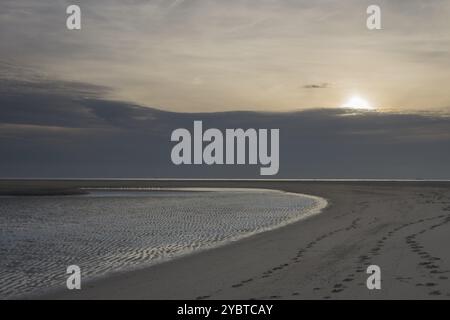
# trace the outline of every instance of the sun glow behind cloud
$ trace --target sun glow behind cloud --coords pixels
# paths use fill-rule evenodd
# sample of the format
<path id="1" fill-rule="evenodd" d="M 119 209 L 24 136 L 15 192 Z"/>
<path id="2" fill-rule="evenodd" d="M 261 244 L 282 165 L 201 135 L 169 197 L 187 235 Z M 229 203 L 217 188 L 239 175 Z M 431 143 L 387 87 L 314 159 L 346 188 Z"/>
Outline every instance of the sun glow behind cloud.
<path id="1" fill-rule="evenodd" d="M 183 112 L 205 112 L 238 110 L 277 111 L 317 108 L 332 108 L 341 103 L 342 95 L 356 88 L 376 98 L 377 109 L 388 106 L 394 110 L 433 108 L 440 109 L 450 105 L 450 95 L 445 83 L 449 83 L 450 49 L 450 1 L 427 1 L 419 0 L 379 1 L 384 13 L 388 13 L 390 26 L 381 30 L 367 30 L 364 22 L 367 15 L 365 1 L 351 0 L 342 2 L 325 0 L 310 1 L 304 0 L 238 0 L 220 1 L 152 0 L 138 1 L 100 0 L 82 5 L 82 31 L 70 33 L 65 27 L 65 1 L 2 0 L 2 11 L 0 19 L 0 49 L 2 60 L 9 61 L 18 66 L 28 66 L 52 78 L 72 82 L 81 82 L 108 88 L 105 98 L 126 101 L 167 110 Z M 0 64 L 0 74 L 4 73 Z"/>
<path id="2" fill-rule="evenodd" d="M 363 98 L 359 96 L 355 95 L 355 96 L 350 97 L 347 102 L 346 102 L 340 107 L 343 108 L 353 109 L 362 110 L 375 110 L 375 109 L 368 101 Z"/>

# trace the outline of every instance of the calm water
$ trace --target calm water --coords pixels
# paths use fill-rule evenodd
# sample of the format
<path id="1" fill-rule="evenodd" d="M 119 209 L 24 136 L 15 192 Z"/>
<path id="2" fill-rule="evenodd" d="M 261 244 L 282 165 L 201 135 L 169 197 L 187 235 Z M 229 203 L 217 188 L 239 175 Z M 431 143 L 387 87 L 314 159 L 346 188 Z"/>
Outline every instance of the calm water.
<path id="1" fill-rule="evenodd" d="M 40 197 L 0 197 L 0 298 L 8 298 L 41 292 L 46 289 L 59 286 L 65 286 L 67 266 L 75 264 L 81 267 L 83 279 L 104 275 L 110 272 L 145 266 L 198 249 L 210 247 L 289 223 L 311 214 L 324 206 L 324 202 L 317 198 L 272 191 L 250 190 L 222 190 L 210 192 L 190 191 L 95 191 L 88 195 Z"/>

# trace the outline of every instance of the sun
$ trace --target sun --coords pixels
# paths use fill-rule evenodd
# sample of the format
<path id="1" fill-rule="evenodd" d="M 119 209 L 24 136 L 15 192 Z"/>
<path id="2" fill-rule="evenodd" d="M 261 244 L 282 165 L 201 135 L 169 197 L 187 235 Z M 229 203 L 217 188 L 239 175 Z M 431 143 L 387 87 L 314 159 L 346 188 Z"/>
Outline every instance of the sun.
<path id="1" fill-rule="evenodd" d="M 366 100 L 360 97 L 355 95 L 356 96 L 353 96 L 345 103 L 340 107 L 343 108 L 356 109 L 363 110 L 374 110 L 375 108 Z"/>

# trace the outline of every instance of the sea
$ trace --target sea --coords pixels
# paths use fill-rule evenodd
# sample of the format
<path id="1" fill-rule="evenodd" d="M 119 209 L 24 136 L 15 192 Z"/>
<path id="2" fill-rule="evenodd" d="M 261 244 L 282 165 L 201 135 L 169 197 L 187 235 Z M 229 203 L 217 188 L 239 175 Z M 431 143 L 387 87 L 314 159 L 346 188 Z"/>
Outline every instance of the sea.
<path id="1" fill-rule="evenodd" d="M 67 267 L 73 265 L 80 267 L 83 282 L 110 275 L 115 272 L 123 272 L 178 258 L 195 251 L 209 249 L 259 233 L 283 226 L 314 215 L 326 206 L 326 200 L 318 197 L 264 189 L 216 189 L 186 188 L 178 189 L 95 189 L 84 195 L 60 196 L 0 196 L 0 299 L 9 299 L 38 296 L 47 291 L 66 287 Z"/>

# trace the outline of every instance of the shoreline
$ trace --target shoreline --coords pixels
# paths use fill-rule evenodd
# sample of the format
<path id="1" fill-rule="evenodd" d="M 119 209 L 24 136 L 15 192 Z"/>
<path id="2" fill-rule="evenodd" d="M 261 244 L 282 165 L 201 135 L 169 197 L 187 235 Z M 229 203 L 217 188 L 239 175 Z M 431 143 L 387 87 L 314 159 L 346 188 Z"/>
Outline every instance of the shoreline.
<path id="1" fill-rule="evenodd" d="M 338 186 L 343 185 L 347 186 L 351 185 L 382 186 L 391 187 L 404 185 L 422 187 L 450 187 L 450 180 L 398 179 L 170 179 L 148 179 L 144 178 L 140 179 L 131 179 L 125 178 L 121 179 L 113 178 L 94 179 L 86 178 L 69 179 L 63 178 L 54 179 L 40 178 L 26 179 L 0 178 L 0 196 L 35 196 L 58 195 L 68 195 L 85 194 L 87 189 L 112 189 L 167 188 L 234 188 L 232 187 L 245 188 L 269 189 L 281 190 L 293 184 L 306 185 L 331 185 Z"/>
<path id="2" fill-rule="evenodd" d="M 238 246 L 243 241 L 250 240 L 254 237 L 281 230 L 295 224 L 299 224 L 320 214 L 325 210 L 329 208 L 330 204 L 328 199 L 314 195 L 275 189 L 251 188 L 191 188 L 194 189 L 203 189 L 197 192 L 216 192 L 207 189 L 222 189 L 227 191 L 234 190 L 273 192 L 278 192 L 315 199 L 317 202 L 315 206 L 309 209 L 303 214 L 293 219 L 250 233 L 235 238 L 231 238 L 215 244 L 197 249 L 189 252 L 183 252 L 178 255 L 157 261 L 148 265 L 140 266 L 136 266 L 130 269 L 124 270 L 119 270 L 86 280 L 85 285 L 90 288 L 103 282 L 124 277 L 126 278 L 130 273 L 141 272 L 151 272 L 152 268 L 164 266 L 169 263 L 177 263 L 177 261 L 187 259 L 195 259 L 196 256 L 230 246 Z M 85 299 L 85 297 L 73 297 L 69 294 L 67 297 L 68 290 L 60 288 L 51 288 L 45 292 L 21 297 L 24 299 L 52 300 L 67 299 Z M 167 190 L 172 191 L 172 187 L 158 190 L 141 189 L 139 190 L 122 188 L 100 188 L 98 189 L 89 189 L 87 190 L 126 191 L 165 191 Z M 187 190 L 191 191 L 190 188 L 177 188 L 181 192 Z M 120 299 L 128 299 L 121 297 Z"/>
<path id="3" fill-rule="evenodd" d="M 280 229 L 292 224 L 297 223 L 321 213 L 324 209 L 328 207 L 328 201 L 324 198 L 311 195 L 284 191 L 273 189 L 245 188 L 178 188 L 174 190 L 181 192 L 190 191 L 206 192 L 235 191 L 249 192 L 280 193 L 312 199 L 316 202 L 312 207 L 302 210 L 299 215 L 276 224 L 259 229 L 254 231 L 239 235 L 217 242 L 194 249 L 181 252 L 174 255 L 162 258 L 152 261 L 120 270 L 112 270 L 106 274 L 98 275 L 83 281 L 88 286 L 92 283 L 106 280 L 111 277 L 149 268 L 162 264 L 178 260 L 188 256 L 198 254 L 204 251 L 215 250 L 221 247 L 229 245 L 233 243 L 238 243 L 243 240 L 254 236 L 260 234 Z M 52 287 L 42 292 L 34 293 L 13 297 L 13 299 L 38 299 L 43 296 L 54 295 L 58 295 L 66 290 L 60 287 Z M 130 191 L 134 192 L 134 189 L 114 189 L 89 189 L 96 191 Z M 137 190 L 142 192 L 167 191 L 174 191 L 170 188 L 154 190 L 144 189 Z"/>
<path id="4" fill-rule="evenodd" d="M 384 182 L 269 182 L 242 181 L 222 182 L 153 182 L 152 186 L 164 187 L 164 183 L 177 187 L 187 183 L 192 187 L 219 186 L 257 187 L 314 195 L 328 199 L 330 204 L 322 213 L 294 223 L 209 250 L 204 250 L 146 268 L 117 274 L 87 283 L 80 291 L 65 290 L 32 298 L 45 299 L 450 299 L 450 251 L 441 244 L 450 242 L 450 183 L 440 182 L 398 182 L 394 183 Z M 371 264 L 379 265 L 382 273 L 382 290 L 368 290 L 365 284 L 367 278 L 366 267 Z M 147 183 L 140 181 L 129 183 L 133 185 Z"/>
<path id="5" fill-rule="evenodd" d="M 195 245 L 198 240 L 202 239 L 200 235 L 192 239 L 192 243 L 187 243 L 180 245 L 178 250 L 161 256 L 147 259 L 142 259 L 130 265 L 112 266 L 99 274 L 91 273 L 95 269 L 94 265 L 101 266 L 102 260 L 97 259 L 97 263 L 91 264 L 83 264 L 83 259 L 78 261 L 76 253 L 71 260 L 79 262 L 83 272 L 90 275 L 83 278 L 83 283 L 87 285 L 93 281 L 101 279 L 105 279 L 116 273 L 125 273 L 146 268 L 180 258 L 184 256 L 206 250 L 211 250 L 255 235 L 261 233 L 280 228 L 292 223 L 309 218 L 315 214 L 319 214 L 322 209 L 327 206 L 327 201 L 322 198 L 314 196 L 271 189 L 251 188 L 148 188 L 144 189 L 124 188 L 102 188 L 100 189 L 87 189 L 91 193 L 85 198 L 84 196 L 72 198 L 73 199 L 84 199 L 88 200 L 91 196 L 95 198 L 100 197 L 105 200 L 104 195 L 111 196 L 115 199 L 118 194 L 127 198 L 132 198 L 136 195 L 136 191 L 142 192 L 145 197 L 151 197 L 155 192 L 162 191 L 171 192 L 176 191 L 190 194 L 191 192 L 198 193 L 202 193 L 205 198 L 213 197 L 214 199 L 221 194 L 224 193 L 230 197 L 231 202 L 226 202 L 231 205 L 242 196 L 251 195 L 255 195 L 262 201 L 267 201 L 268 207 L 272 208 L 272 200 L 277 201 L 279 195 L 285 199 L 273 207 L 272 213 L 279 211 L 281 215 L 285 207 L 291 207 L 291 201 L 294 205 L 299 201 L 299 207 L 286 216 L 277 218 L 277 214 L 274 215 L 275 220 L 270 223 L 264 223 L 258 227 L 246 224 L 242 226 L 243 230 L 235 232 L 231 230 L 221 237 L 219 229 L 216 234 L 219 240 L 212 240 L 209 242 L 202 241 L 200 245 Z M 11 295 L 6 299 L 31 299 L 53 292 L 60 291 L 66 287 L 61 285 L 61 279 L 57 282 L 53 282 L 35 289 L 30 285 L 23 290 L 32 290 L 30 292 Z M 239 209 L 233 210 L 235 214 L 240 213 L 241 218 L 248 220 L 247 209 L 253 209 L 244 203 L 240 204 Z M 53 205 L 65 203 L 65 197 L 60 197 L 54 201 L 49 198 L 47 201 L 52 201 Z M 138 250 L 147 251 L 148 246 L 141 247 L 129 248 L 132 253 Z M 122 254 L 111 248 L 110 255 Z M 54 269 L 46 276 L 50 276 L 60 272 Z M 127 231 L 132 232 L 133 228 L 120 233 L 126 237 Z M 60 278 L 65 279 L 67 277 L 61 274 Z M 92 244 L 88 250 L 95 249 Z M 205 207 L 205 213 L 208 213 L 208 207 Z M 97 209 L 97 213 L 101 214 L 101 209 Z M 45 276 L 39 278 L 45 282 Z M 219 208 L 225 206 L 218 203 Z M 79 203 L 85 200 L 75 200 Z M 12 288 L 14 282 L 9 282 Z M 257 200 L 254 204 L 259 207 Z M 234 221 L 227 221 L 232 225 Z M 89 261 L 90 257 L 83 257 Z M 20 198 L 13 201 L 21 201 Z M 170 203 L 165 204 L 170 207 Z M 124 225 L 125 221 L 119 225 Z M 167 242 L 168 246 L 172 242 Z M 176 196 L 172 199 L 176 200 Z M 14 218 L 13 214 L 10 218 Z M 202 223 L 206 223 L 205 219 Z M 170 241 L 177 241 L 173 239 Z M 213 223 L 212 227 L 215 228 Z"/>

